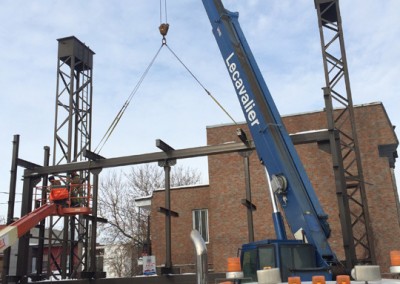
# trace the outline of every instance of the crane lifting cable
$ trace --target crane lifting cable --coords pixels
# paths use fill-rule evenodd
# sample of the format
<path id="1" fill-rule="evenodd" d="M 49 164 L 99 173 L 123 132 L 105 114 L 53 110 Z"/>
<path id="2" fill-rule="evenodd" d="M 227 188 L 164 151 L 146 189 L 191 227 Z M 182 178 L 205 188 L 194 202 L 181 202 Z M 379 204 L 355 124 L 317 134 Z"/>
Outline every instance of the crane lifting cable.
<path id="1" fill-rule="evenodd" d="M 166 24 L 168 22 L 167 11 L 167 4 L 166 0 L 164 0 L 164 18 Z M 162 23 L 163 19 L 163 10 L 162 5 L 163 7 L 162 3 L 163 1 L 161 0 L 160 1 L 160 24 Z"/>
<path id="2" fill-rule="evenodd" d="M 238 124 L 233 118 L 223 107 L 217 100 L 204 86 L 176 54 L 166 43 L 166 36 L 168 32 L 169 28 L 169 24 L 167 22 L 167 13 L 166 0 L 164 0 L 165 16 L 165 21 L 166 22 L 162 23 L 162 0 L 160 0 L 160 23 L 159 30 L 162 37 L 162 44 L 158 50 L 148 66 L 131 93 L 116 116 L 106 132 L 97 146 L 94 150 L 98 155 L 113 132 L 120 120 L 125 111 L 129 105 L 131 100 L 138 90 L 149 71 L 159 54 L 163 46 L 166 46 L 173 55 L 182 65 L 196 81 L 213 100 L 225 113 L 233 122 L 234 124 Z"/>
<path id="3" fill-rule="evenodd" d="M 163 46 L 162 44 L 140 78 L 138 82 L 134 88 L 118 113 L 111 124 L 103 137 L 93 152 L 97 152 L 99 154 L 102 149 L 114 130 L 121 118 L 128 106 L 133 97 L 136 93 L 144 80 L 150 69 L 153 64 L 158 56 Z"/>
<path id="4" fill-rule="evenodd" d="M 116 116 L 106 132 L 97 146 L 94 151 L 99 154 L 102 149 L 106 143 L 116 127 L 125 111 L 129 105 L 129 104 L 133 97 L 136 93 L 147 74 L 154 62 L 160 52 L 162 47 L 166 44 L 166 36 L 168 32 L 169 26 L 167 22 L 167 9 L 166 0 L 164 0 L 164 7 L 165 23 L 162 23 L 163 18 L 162 9 L 162 0 L 160 0 L 160 22 L 159 31 L 163 37 L 161 46 L 158 50 L 143 74 L 142 75 L 137 84 L 124 104 Z"/>
<path id="5" fill-rule="evenodd" d="M 169 28 L 169 26 L 167 16 L 167 7 L 166 0 L 164 0 L 164 8 L 165 22 L 163 22 L 162 7 L 162 0 L 160 0 L 160 24 L 159 29 L 160 33 L 163 37 L 162 41 L 163 45 L 166 44 L 166 36 L 168 32 Z"/>
<path id="6" fill-rule="evenodd" d="M 233 122 L 236 126 L 237 124 L 237 123 L 229 113 L 218 101 L 205 87 L 191 71 L 184 63 L 169 46 L 165 43 L 163 43 L 174 56 L 182 65 L 188 72 L 196 81 L 204 90 L 212 99 L 225 113 Z"/>
<path id="7" fill-rule="evenodd" d="M 174 56 L 182 65 L 197 82 L 212 99 L 225 113 L 233 122 L 233 123 L 237 125 L 237 123 L 233 118 L 226 110 L 218 101 L 204 86 L 198 79 L 189 69 L 170 47 L 167 45 L 166 40 L 166 36 L 168 32 L 169 28 L 167 13 L 167 4 L 166 0 L 164 0 L 164 17 L 165 22 L 163 24 L 163 17 L 162 10 L 163 12 L 162 6 L 162 2 L 163 0 L 160 0 L 160 24 L 159 29 L 160 33 L 163 37 L 162 42 Z"/>
<path id="8" fill-rule="evenodd" d="M 163 24 L 162 4 L 162 0 L 160 0 L 160 24 L 159 29 L 160 33 L 162 36 L 162 44 L 166 46 L 168 49 L 173 55 L 182 65 L 197 82 L 212 99 L 225 113 L 233 122 L 233 123 L 237 125 L 236 121 L 233 118 L 224 108 L 218 101 L 204 86 L 198 79 L 189 69 L 183 62 L 176 54 L 167 44 L 166 40 L 166 36 L 168 32 L 169 28 L 167 13 L 167 4 L 166 0 L 164 0 L 164 18 L 165 22 Z"/>
<path id="9" fill-rule="evenodd" d="M 160 52 L 162 47 L 166 44 L 166 40 L 165 36 L 168 34 L 169 25 L 167 22 L 167 9 L 166 0 L 164 0 L 164 7 L 165 23 L 162 23 L 163 18 L 162 9 L 162 0 L 160 0 L 160 22 L 159 31 L 163 37 L 161 46 L 158 50 L 143 74 L 142 75 L 137 84 L 124 104 L 116 116 L 106 132 L 97 146 L 94 151 L 99 154 L 102 149 L 114 130 L 121 118 L 128 106 L 133 97 L 136 93 L 147 74 L 154 62 Z"/>

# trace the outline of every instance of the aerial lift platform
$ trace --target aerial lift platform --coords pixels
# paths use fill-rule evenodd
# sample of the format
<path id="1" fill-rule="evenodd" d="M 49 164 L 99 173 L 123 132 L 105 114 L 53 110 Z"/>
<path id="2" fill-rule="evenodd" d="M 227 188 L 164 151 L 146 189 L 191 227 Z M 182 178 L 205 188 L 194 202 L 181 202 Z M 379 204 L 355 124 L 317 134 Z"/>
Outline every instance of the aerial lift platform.
<path id="1" fill-rule="evenodd" d="M 0 253 L 17 242 L 18 239 L 27 233 L 46 217 L 53 216 L 88 215 L 92 213 L 92 209 L 90 206 L 90 185 L 84 184 L 79 185 L 85 194 L 84 196 L 73 196 L 71 193 L 77 185 L 73 184 L 68 185 L 37 187 L 36 190 L 35 196 L 41 196 L 41 192 L 44 190 L 51 194 L 46 194 L 47 198 L 44 200 L 35 198 L 35 203 L 41 205 L 31 212 L 3 228 L 0 232 Z M 51 191 L 56 192 L 64 191 L 67 195 L 62 199 L 58 199 L 53 196 Z"/>

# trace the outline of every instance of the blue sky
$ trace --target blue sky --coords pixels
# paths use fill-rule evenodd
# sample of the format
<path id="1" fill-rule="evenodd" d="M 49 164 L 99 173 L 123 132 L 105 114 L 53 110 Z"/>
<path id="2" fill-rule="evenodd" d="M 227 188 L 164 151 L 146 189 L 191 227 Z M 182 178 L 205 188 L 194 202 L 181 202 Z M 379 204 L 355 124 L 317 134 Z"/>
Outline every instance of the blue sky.
<path id="1" fill-rule="evenodd" d="M 0 148 L 2 160 L 0 164 L 0 216 L 5 216 L 8 197 L 9 180 L 13 134 L 20 134 L 20 158 L 39 164 L 43 162 L 43 146 L 53 144 L 54 111 L 55 105 L 58 38 L 74 35 L 94 51 L 93 145 L 97 145 L 161 44 L 161 37 L 158 31 L 160 20 L 160 1 L 50 0 L 2 0 L 0 4 L 0 17 L 2 21 L 0 28 L 0 83 L 2 87 L 0 99 L 1 110 L 0 115 Z M 279 110 L 282 115 L 319 110 L 324 107 L 321 88 L 324 84 L 320 43 L 316 12 L 313 0 L 277 0 L 265 1 L 257 0 L 241 1 L 225 0 L 225 7 L 240 14 L 240 23 Z M 231 122 L 165 47 L 163 49 L 113 134 L 100 153 L 108 158 L 158 151 L 154 141 L 161 138 L 176 149 L 206 145 L 206 126 Z M 400 90 L 398 77 L 400 73 L 400 21 L 398 16 L 400 2 L 396 0 L 354 0 L 340 2 L 353 99 L 355 104 L 361 104 L 382 101 L 394 126 L 400 124 Z M 176 0 L 167 2 L 167 18 L 170 25 L 167 42 L 170 47 L 233 117 L 237 121 L 245 120 L 211 31 L 211 27 L 201 1 Z M 203 179 L 207 182 L 205 158 L 178 162 L 204 172 Z"/>

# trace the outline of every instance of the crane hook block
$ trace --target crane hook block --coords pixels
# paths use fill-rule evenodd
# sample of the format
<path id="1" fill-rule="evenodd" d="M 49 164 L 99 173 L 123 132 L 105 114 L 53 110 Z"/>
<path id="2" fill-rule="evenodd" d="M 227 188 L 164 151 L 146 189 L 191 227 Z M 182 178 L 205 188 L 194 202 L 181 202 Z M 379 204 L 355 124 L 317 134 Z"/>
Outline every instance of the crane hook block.
<path id="1" fill-rule="evenodd" d="M 167 23 L 163 23 L 159 26 L 159 30 L 162 36 L 165 37 L 167 35 L 169 27 L 169 24 Z"/>

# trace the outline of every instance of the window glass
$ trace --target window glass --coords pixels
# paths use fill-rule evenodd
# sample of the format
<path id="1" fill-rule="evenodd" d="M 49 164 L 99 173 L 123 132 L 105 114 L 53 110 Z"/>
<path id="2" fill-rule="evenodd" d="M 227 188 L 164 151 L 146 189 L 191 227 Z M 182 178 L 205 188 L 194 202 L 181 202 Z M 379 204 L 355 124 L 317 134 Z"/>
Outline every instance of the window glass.
<path id="1" fill-rule="evenodd" d="M 245 277 L 251 277 L 253 281 L 257 281 L 257 249 L 252 249 L 254 250 L 250 250 L 243 253 L 243 257 L 242 262 L 243 260 L 242 268 L 244 276 Z"/>
<path id="2" fill-rule="evenodd" d="M 268 246 L 259 248 L 259 257 L 260 269 L 262 269 L 265 267 L 275 268 L 278 266 L 276 266 L 274 250 L 274 246 L 272 245 Z"/>
<path id="3" fill-rule="evenodd" d="M 297 268 L 309 268 L 314 267 L 316 266 L 315 259 L 315 250 L 310 246 L 298 246 L 293 249 L 293 257 L 294 267 Z"/>
<path id="4" fill-rule="evenodd" d="M 282 245 L 280 249 L 281 253 L 281 272 L 283 276 L 283 279 L 287 279 L 288 276 L 291 276 L 291 270 L 296 269 L 311 268 L 316 266 L 315 256 L 315 252 L 314 248 L 310 245 L 306 244 L 300 244 L 302 245 L 288 246 Z"/>
<path id="5" fill-rule="evenodd" d="M 209 242 L 209 238 L 208 219 L 208 209 L 195 209 L 197 210 L 193 210 L 193 229 L 196 229 L 200 234 L 205 242 L 207 243 Z"/>

